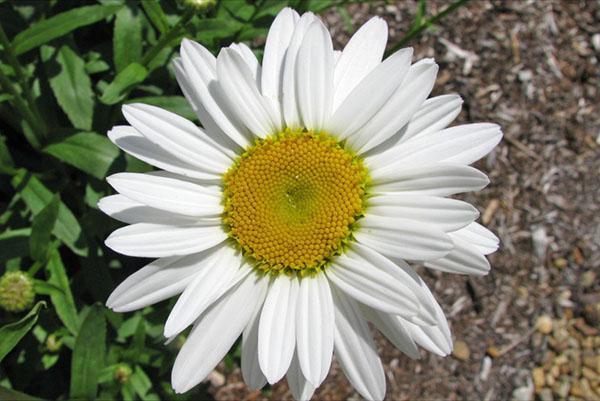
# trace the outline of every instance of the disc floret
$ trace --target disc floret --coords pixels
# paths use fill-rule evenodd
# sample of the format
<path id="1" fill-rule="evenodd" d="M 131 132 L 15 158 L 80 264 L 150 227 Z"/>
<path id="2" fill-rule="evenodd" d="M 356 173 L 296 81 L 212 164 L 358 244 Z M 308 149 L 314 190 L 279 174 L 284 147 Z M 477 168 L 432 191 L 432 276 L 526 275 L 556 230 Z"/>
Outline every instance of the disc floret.
<path id="1" fill-rule="evenodd" d="M 281 133 L 258 140 L 240 156 L 224 177 L 224 214 L 223 221 L 230 236 L 259 269 L 275 273 L 285 272 L 303 275 L 319 271 L 325 267 L 332 256 L 341 252 L 345 244 L 350 238 L 357 219 L 363 215 L 365 190 L 368 176 L 360 158 L 344 148 L 343 144 L 325 133 L 287 130 Z"/>

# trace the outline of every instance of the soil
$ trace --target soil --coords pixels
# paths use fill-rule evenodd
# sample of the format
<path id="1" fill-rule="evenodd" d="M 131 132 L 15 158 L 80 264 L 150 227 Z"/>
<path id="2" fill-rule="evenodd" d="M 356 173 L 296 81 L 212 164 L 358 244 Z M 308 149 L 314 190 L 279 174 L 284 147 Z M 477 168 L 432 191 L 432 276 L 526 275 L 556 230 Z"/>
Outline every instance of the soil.
<path id="1" fill-rule="evenodd" d="M 488 174 L 492 183 L 480 193 L 463 196 L 480 208 L 483 223 L 501 238 L 501 249 L 490 257 L 492 273 L 482 278 L 443 274 L 420 268 L 420 272 L 434 291 L 448 317 L 457 347 L 454 355 L 443 358 L 422 351 L 422 359 L 414 361 L 403 355 L 380 335 L 375 335 L 387 377 L 387 400 L 600 400 L 600 339 L 599 335 L 600 295 L 600 206 L 600 1 L 491 1 L 472 0 L 409 44 L 415 48 L 415 60 L 433 56 L 441 67 L 433 95 L 454 92 L 464 97 L 464 108 L 457 122 L 494 122 L 503 126 L 504 138 L 500 145 L 476 166 Z M 372 2 L 347 6 L 350 20 L 344 19 L 338 10 L 331 10 L 324 16 L 334 36 L 336 48 L 342 48 L 353 31 L 374 14 L 385 19 L 390 27 L 390 47 L 408 31 L 418 2 L 404 1 L 396 3 Z M 218 400 L 291 400 L 285 380 L 264 391 L 250 391 L 242 382 L 239 368 L 227 369 L 221 363 L 208 390 Z M 335 362 L 329 376 L 312 399 L 325 400 L 361 400 Z M 443 10 L 450 2 L 427 1 L 429 16 Z"/>

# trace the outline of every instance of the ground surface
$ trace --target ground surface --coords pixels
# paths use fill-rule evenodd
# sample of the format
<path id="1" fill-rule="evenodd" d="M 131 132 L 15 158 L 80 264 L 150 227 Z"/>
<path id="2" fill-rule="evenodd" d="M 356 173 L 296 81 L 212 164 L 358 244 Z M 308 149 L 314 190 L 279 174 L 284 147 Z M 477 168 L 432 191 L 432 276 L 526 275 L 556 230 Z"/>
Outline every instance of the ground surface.
<path id="1" fill-rule="evenodd" d="M 501 124 L 506 137 L 497 149 L 477 166 L 490 175 L 492 184 L 479 194 L 465 197 L 480 207 L 483 222 L 501 237 L 502 249 L 491 257 L 492 273 L 484 278 L 470 278 L 421 270 L 448 315 L 457 347 L 456 355 L 442 358 L 422 352 L 422 360 L 411 361 L 378 335 L 378 344 L 387 375 L 387 400 L 470 400 L 551 399 L 600 400 L 600 338 L 599 329 L 600 288 L 596 274 L 600 275 L 600 137 L 600 1 L 578 1 L 473 1 L 441 22 L 439 28 L 410 43 L 415 47 L 415 58 L 434 57 L 441 67 L 434 94 L 458 92 L 465 100 L 460 122 L 492 121 Z M 209 390 L 217 400 L 275 400 L 292 399 L 284 381 L 266 392 L 250 392 L 241 381 L 240 369 L 226 370 L 222 364 L 214 376 Z M 348 7 L 354 29 L 374 14 L 385 18 L 390 26 L 390 43 L 395 43 L 408 28 L 417 4 L 410 1 L 394 4 L 372 3 Z M 314 398 L 322 400 L 359 400 L 336 363 Z M 339 49 L 348 39 L 347 25 L 336 10 L 325 15 Z M 429 2 L 430 14 L 444 8 L 446 3 Z"/>

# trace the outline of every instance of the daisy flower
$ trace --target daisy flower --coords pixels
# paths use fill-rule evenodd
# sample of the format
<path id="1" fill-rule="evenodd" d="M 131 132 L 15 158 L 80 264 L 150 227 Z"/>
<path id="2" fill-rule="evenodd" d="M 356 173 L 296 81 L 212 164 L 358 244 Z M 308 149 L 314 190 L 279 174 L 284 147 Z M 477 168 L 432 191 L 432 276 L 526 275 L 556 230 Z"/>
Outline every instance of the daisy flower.
<path id="1" fill-rule="evenodd" d="M 411 64 L 412 49 L 403 49 L 382 60 L 387 38 L 387 24 L 376 16 L 360 28 L 341 52 L 334 49 L 327 29 L 315 15 L 284 8 L 277 16 L 267 37 L 262 64 L 245 44 L 234 44 L 221 50 L 216 58 L 200 44 L 185 39 L 173 67 L 182 91 L 201 121 L 202 128 L 171 112 L 144 104 L 126 104 L 122 111 L 130 126 L 116 126 L 107 134 L 120 149 L 160 169 L 146 174 L 118 173 L 106 179 L 119 194 L 103 198 L 98 205 L 105 213 L 129 225 L 112 232 L 105 245 L 123 255 L 158 258 L 126 279 L 112 294 L 106 304 L 118 313 L 136 310 L 181 293 L 165 324 L 164 335 L 170 340 L 192 326 L 172 369 L 172 386 L 178 392 L 186 392 L 205 379 L 241 335 L 241 369 L 247 386 L 257 389 L 286 377 L 295 399 L 309 399 L 328 374 L 333 353 L 355 389 L 366 399 L 382 399 L 385 394 L 385 375 L 368 325 L 369 321 L 410 358 L 419 358 L 419 346 L 442 356 L 451 352 L 452 342 L 448 324 L 432 293 L 407 262 L 415 262 L 443 272 L 483 275 L 491 268 L 484 255 L 497 250 L 498 238 L 476 222 L 478 211 L 470 204 L 447 196 L 481 189 L 489 183 L 486 175 L 468 165 L 490 152 L 503 136 L 498 125 L 484 123 L 447 127 L 460 112 L 462 100 L 456 94 L 428 98 L 439 68 L 431 58 Z"/>

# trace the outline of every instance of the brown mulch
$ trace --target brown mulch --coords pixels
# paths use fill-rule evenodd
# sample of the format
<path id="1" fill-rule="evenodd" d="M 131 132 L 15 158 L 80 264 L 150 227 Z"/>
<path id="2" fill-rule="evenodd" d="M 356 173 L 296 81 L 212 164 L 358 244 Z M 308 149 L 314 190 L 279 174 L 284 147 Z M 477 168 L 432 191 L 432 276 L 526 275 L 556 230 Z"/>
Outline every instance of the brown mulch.
<path id="1" fill-rule="evenodd" d="M 478 194 L 470 194 L 463 197 L 478 206 L 484 223 L 501 237 L 501 249 L 490 257 L 492 272 L 484 278 L 472 278 L 420 270 L 449 317 L 454 339 L 467 345 L 469 354 L 441 358 L 423 351 L 421 360 L 414 361 L 404 356 L 381 336 L 377 336 L 381 357 L 387 372 L 387 400 L 470 400 L 553 399 L 593 399 L 594 393 L 584 395 L 574 392 L 581 374 L 573 379 L 571 373 L 557 369 L 556 380 L 563 388 L 553 389 L 553 383 L 534 386 L 532 371 L 549 373 L 555 360 L 564 351 L 555 347 L 555 337 L 563 332 L 578 334 L 565 350 L 584 346 L 587 357 L 600 355 L 599 319 L 600 287 L 596 274 L 600 265 L 600 1 L 481 1 L 474 0 L 451 15 L 411 44 L 415 47 L 415 59 L 434 57 L 441 67 L 434 94 L 458 92 L 466 101 L 458 122 L 496 122 L 503 127 L 505 138 L 492 154 L 477 164 L 491 179 L 490 186 Z M 354 30 L 374 14 L 385 18 L 389 25 L 391 45 L 406 32 L 416 10 L 416 1 L 403 1 L 396 4 L 379 2 L 348 6 Z M 220 368 L 225 374 L 225 382 L 209 389 L 217 400 L 273 400 L 292 399 L 283 381 L 267 391 L 250 391 L 242 384 L 239 369 L 230 371 Z M 357 400 L 361 398 L 350 386 L 338 365 L 334 363 L 327 381 L 317 390 L 314 400 Z M 325 15 L 339 49 L 349 39 L 347 26 L 336 9 Z M 554 333 L 545 334 L 536 330 L 536 321 L 540 315 L 548 315 L 554 323 Z M 428 1 L 429 13 L 433 14 L 444 8 L 449 2 Z M 599 390 L 598 373 L 592 366 L 589 382 Z"/>

